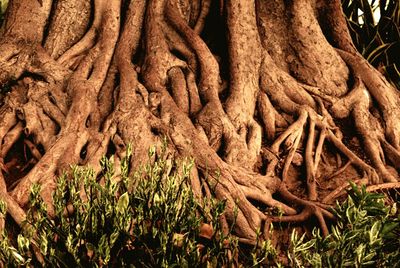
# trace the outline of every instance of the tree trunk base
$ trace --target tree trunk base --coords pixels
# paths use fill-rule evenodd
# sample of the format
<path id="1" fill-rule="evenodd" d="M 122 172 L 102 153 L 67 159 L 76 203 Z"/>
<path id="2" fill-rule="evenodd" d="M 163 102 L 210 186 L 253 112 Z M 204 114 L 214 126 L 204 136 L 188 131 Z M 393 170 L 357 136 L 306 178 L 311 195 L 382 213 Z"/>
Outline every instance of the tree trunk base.
<path id="1" fill-rule="evenodd" d="M 268 222 L 302 222 L 313 216 L 317 219 L 325 235 L 329 232 L 325 221 L 333 218 L 329 205 L 345 182 L 363 177 L 368 184 L 399 185 L 397 171 L 400 167 L 400 94 L 370 65 L 356 51 L 349 37 L 339 1 L 313 1 L 284 3 L 259 1 L 219 1 L 184 1 L 166 0 L 114 1 L 107 5 L 100 1 L 86 1 L 70 0 L 67 8 L 59 1 L 41 1 L 16 0 L 10 2 L 0 49 L 0 83 L 11 86 L 0 109 L 0 168 L 1 198 L 7 203 L 8 211 L 19 225 L 25 217 L 24 211 L 32 184 L 42 184 L 42 195 L 52 216 L 52 195 L 57 177 L 67 170 L 71 164 L 90 165 L 96 172 L 100 172 L 99 161 L 103 155 L 114 156 L 117 169 L 129 143 L 134 149 L 130 167 L 134 169 L 147 161 L 147 150 L 153 145 L 161 145 L 164 136 L 168 140 L 171 153 L 178 157 L 192 157 L 196 163 L 192 171 L 191 185 L 197 197 L 213 195 L 227 203 L 225 215 L 228 223 L 235 223 L 235 232 L 244 241 L 255 242 L 256 231 Z M 327 9 L 338 16 L 337 23 L 319 20 Z M 33 27 L 22 15 L 29 7 L 37 24 Z M 272 216 L 268 211 L 272 208 L 279 210 L 283 217 Z M 62 18 L 67 15 L 81 18 L 73 22 Z"/>

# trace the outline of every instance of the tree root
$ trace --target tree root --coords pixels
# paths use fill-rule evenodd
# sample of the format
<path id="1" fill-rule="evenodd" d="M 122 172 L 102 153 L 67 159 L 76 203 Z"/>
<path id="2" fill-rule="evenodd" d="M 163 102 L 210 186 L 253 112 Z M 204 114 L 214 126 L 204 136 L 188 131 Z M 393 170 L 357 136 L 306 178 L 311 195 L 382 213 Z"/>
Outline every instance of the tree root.
<path id="1" fill-rule="evenodd" d="M 130 170 L 135 169 L 147 160 L 147 151 L 150 146 L 161 143 L 162 135 L 168 138 L 171 148 L 177 156 L 194 158 L 195 163 L 190 182 L 197 199 L 214 196 L 226 202 L 226 211 L 221 220 L 224 227 L 235 222 L 235 231 L 243 243 L 254 244 L 257 230 L 264 224 L 264 236 L 267 237 L 269 222 L 302 222 L 315 215 L 325 236 L 328 232 L 327 223 L 333 216 L 327 203 L 338 197 L 346 186 L 340 187 L 324 198 L 319 192 L 318 183 L 324 183 L 319 173 L 328 162 L 327 145 L 333 145 L 339 167 L 344 156 L 346 164 L 326 180 L 332 180 L 351 165 L 359 169 L 371 184 L 391 182 L 382 186 L 367 186 L 372 191 L 398 186 L 398 175 L 394 169 L 400 167 L 399 96 L 375 70 L 357 54 L 328 46 L 312 10 L 314 5 L 299 6 L 297 0 L 288 7 L 293 29 L 285 29 L 279 44 L 288 49 L 280 57 L 291 63 L 286 65 L 276 63 L 276 55 L 270 51 L 266 34 L 261 33 L 259 24 L 264 21 L 257 8 L 266 4 L 254 1 L 245 4 L 240 1 L 220 2 L 228 20 L 229 84 L 221 78 L 224 63 L 202 38 L 202 32 L 206 27 L 212 1 L 139 0 L 130 2 L 127 10 L 121 9 L 121 0 L 108 5 L 96 0 L 94 5 L 93 21 L 84 35 L 85 19 L 77 23 L 82 32 L 75 35 L 76 44 L 68 44 L 59 34 L 52 34 L 49 43 L 36 40 L 43 32 L 45 20 L 41 17 L 41 28 L 31 36 L 6 37 L 0 45 L 0 84 L 17 78 L 0 111 L 0 174 L 1 198 L 8 204 L 8 211 L 18 224 L 25 218 L 23 207 L 27 203 L 30 188 L 34 182 L 42 184 L 42 195 L 51 212 L 52 194 L 56 178 L 69 168 L 70 164 L 91 165 L 97 174 L 100 170 L 99 161 L 103 155 L 115 155 L 116 171 L 129 143 L 135 149 L 130 160 Z M 11 152 L 17 142 L 23 142 L 30 158 L 23 166 L 35 165 L 17 184 L 13 190 L 8 189 L 3 175 L 8 176 Z M 351 117 L 364 146 L 363 152 L 370 159 L 370 163 L 348 145 L 338 124 L 339 120 Z M 292 195 L 291 172 L 302 169 L 308 197 Z M 322 61 L 313 47 L 314 41 L 322 46 L 318 48 L 322 55 L 330 54 L 334 60 Z M 263 207 L 276 208 L 285 215 L 278 217 L 268 215 Z M 349 74 L 354 76 L 353 89 L 347 92 L 346 80 Z M 66 28 L 53 20 L 48 30 Z M 301 17 L 298 13 L 303 9 L 310 10 L 311 18 Z M 311 23 L 315 36 L 303 28 L 303 23 Z M 296 34 L 311 42 L 300 47 Z M 312 58 L 313 64 L 306 65 L 305 58 Z M 313 73 L 318 66 L 329 66 L 317 72 Z M 44 6 L 49 9 L 49 0 Z"/>

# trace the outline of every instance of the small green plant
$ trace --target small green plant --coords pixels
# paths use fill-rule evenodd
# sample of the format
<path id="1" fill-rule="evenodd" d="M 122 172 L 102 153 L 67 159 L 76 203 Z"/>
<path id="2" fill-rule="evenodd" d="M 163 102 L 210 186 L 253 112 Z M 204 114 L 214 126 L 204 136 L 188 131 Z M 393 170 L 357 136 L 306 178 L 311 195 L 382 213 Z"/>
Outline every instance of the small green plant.
<path id="1" fill-rule="evenodd" d="M 365 186 L 358 188 L 352 184 L 352 190 L 348 192 L 348 199 L 342 204 L 337 203 L 337 207 L 335 211 L 337 222 L 331 229 L 331 234 L 324 238 L 321 237 L 318 229 L 313 230 L 311 239 L 306 239 L 306 235 L 299 236 L 296 232 L 293 232 L 291 238 L 291 246 L 288 255 L 292 267 L 400 267 L 400 216 L 397 210 L 397 202 L 390 207 L 384 204 L 384 195 L 367 192 Z"/>
<path id="2" fill-rule="evenodd" d="M 250 267 L 259 267 L 262 265 L 271 264 L 279 265 L 277 262 L 277 253 L 275 247 L 272 245 L 271 240 L 266 240 L 258 238 L 260 234 L 261 233 L 257 232 L 257 242 L 251 252 L 252 262 L 252 266 Z M 269 230 L 270 234 L 268 235 L 272 235 L 273 229 L 273 227 L 272 222 Z"/>

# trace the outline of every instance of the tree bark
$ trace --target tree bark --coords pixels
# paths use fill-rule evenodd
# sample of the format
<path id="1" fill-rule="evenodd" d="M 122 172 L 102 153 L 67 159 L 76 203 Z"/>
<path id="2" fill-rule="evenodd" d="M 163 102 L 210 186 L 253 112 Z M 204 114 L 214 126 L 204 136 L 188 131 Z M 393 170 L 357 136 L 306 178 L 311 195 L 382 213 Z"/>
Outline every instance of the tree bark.
<path id="1" fill-rule="evenodd" d="M 333 217 L 323 199 L 340 184 L 352 178 L 366 177 L 369 184 L 397 183 L 400 164 L 400 93 L 357 52 L 351 40 L 339 0 L 248 1 L 174 0 L 122 0 L 104 1 L 10 0 L 0 42 L 0 83 L 9 90 L 4 98 L 0 112 L 0 175 L 1 197 L 8 203 L 8 211 L 17 223 L 22 222 L 30 188 L 34 182 L 41 184 L 43 197 L 51 209 L 52 195 L 57 177 L 72 164 L 89 165 L 100 172 L 99 160 L 104 155 L 113 155 L 117 163 L 123 158 L 126 146 L 131 143 L 134 150 L 130 165 L 132 170 L 147 161 L 147 149 L 167 137 L 170 149 L 177 157 L 192 157 L 195 161 L 191 185 L 199 200 L 211 189 L 216 198 L 227 201 L 226 218 L 235 225 L 236 234 L 245 242 L 252 243 L 256 238 L 256 230 L 267 222 L 276 221 L 300 222 L 316 216 L 324 233 L 328 232 L 325 220 Z M 285 216 L 276 217 L 269 214 L 270 207 L 280 209 Z"/>

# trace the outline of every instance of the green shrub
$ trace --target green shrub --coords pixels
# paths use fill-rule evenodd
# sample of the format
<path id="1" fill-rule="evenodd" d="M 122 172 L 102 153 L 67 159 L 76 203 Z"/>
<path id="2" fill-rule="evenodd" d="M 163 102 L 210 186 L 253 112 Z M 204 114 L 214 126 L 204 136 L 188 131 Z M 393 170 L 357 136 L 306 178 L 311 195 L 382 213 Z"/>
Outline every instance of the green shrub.
<path id="1" fill-rule="evenodd" d="M 44 259 L 45 266 L 56 267 L 119 267 L 123 266 L 152 267 L 184 267 L 207 266 L 216 267 L 232 261 L 228 256 L 228 250 L 234 251 L 237 247 L 237 240 L 230 235 L 224 236 L 219 219 L 224 210 L 224 203 L 213 200 L 207 200 L 201 203 L 196 200 L 190 188 L 189 175 L 192 163 L 187 161 L 175 162 L 164 159 L 165 151 L 158 157 L 152 149 L 149 156 L 156 159 L 153 164 L 148 164 L 130 176 L 128 168 L 129 157 L 122 160 L 120 180 L 115 175 L 113 159 L 103 158 L 100 180 L 91 169 L 73 166 L 69 180 L 67 174 L 59 178 L 54 197 L 54 206 L 55 216 L 51 219 L 47 214 L 47 209 L 40 195 L 40 187 L 36 185 L 32 189 L 30 197 L 30 205 L 27 215 L 27 224 L 32 226 L 17 236 L 16 241 L 11 241 L 4 234 L 0 243 L 0 257 L 3 262 L 7 262 L 8 267 L 29 265 L 40 266 L 39 260 L 33 252 L 35 244 Z M 206 236 L 203 230 L 211 232 Z M 88 199 L 83 198 L 82 192 Z"/>
<path id="2" fill-rule="evenodd" d="M 40 188 L 37 184 L 31 189 L 30 201 L 25 228 L 11 235 L 4 234 L 0 235 L 0 261 L 8 267 L 34 266 L 61 267 L 230 267 L 234 264 L 246 267 L 280 267 L 278 256 L 282 257 L 282 252 L 277 252 L 270 240 L 264 241 L 258 238 L 256 246 L 239 245 L 238 239 L 229 233 L 224 235 L 219 219 L 224 211 L 225 204 L 211 199 L 200 202 L 195 199 L 190 187 L 189 174 L 193 161 L 174 161 L 166 158 L 165 149 L 157 156 L 153 147 L 149 154 L 149 158 L 155 160 L 130 175 L 128 167 L 130 152 L 128 147 L 127 157 L 122 160 L 120 176 L 115 170 L 113 158 L 101 160 L 102 171 L 97 177 L 91 168 L 72 167 L 71 172 L 59 178 L 54 196 L 54 217 L 49 217 L 46 206 L 40 196 Z M 367 192 L 365 186 L 358 188 L 354 184 L 345 202 L 338 204 L 335 210 L 337 221 L 331 228 L 331 234 L 322 239 L 319 229 L 314 229 L 310 238 L 293 232 L 287 257 L 291 267 L 400 267 L 400 216 L 396 208 L 398 201 L 388 206 L 384 204 L 384 195 Z M 4 203 L 0 201 L 0 217 L 4 217 L 6 210 Z M 274 235 L 271 227 L 270 236 Z"/>
<path id="3" fill-rule="evenodd" d="M 305 234 L 299 237 L 297 233 L 293 232 L 291 238 L 291 246 L 288 254 L 292 267 L 400 267 L 400 216 L 397 210 L 398 201 L 393 204 L 389 208 L 384 202 L 384 194 L 367 193 L 365 186 L 358 188 L 352 184 L 352 190 L 348 192 L 348 199 L 342 204 L 337 203 L 337 207 L 335 211 L 337 222 L 331 229 L 331 233 L 325 238 L 321 237 L 318 229 L 313 230 L 311 239 L 307 239 Z"/>

